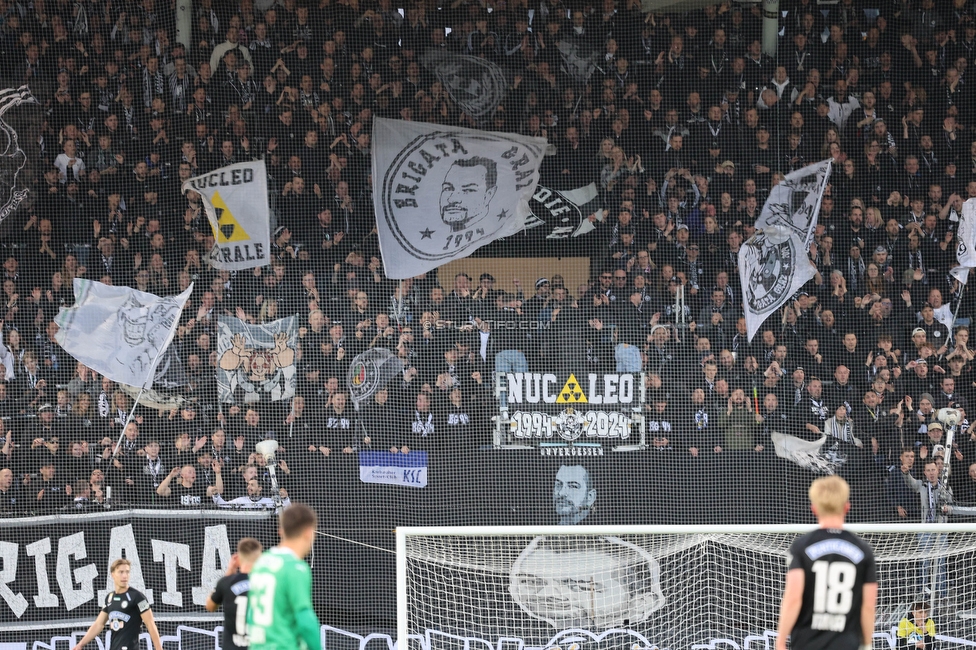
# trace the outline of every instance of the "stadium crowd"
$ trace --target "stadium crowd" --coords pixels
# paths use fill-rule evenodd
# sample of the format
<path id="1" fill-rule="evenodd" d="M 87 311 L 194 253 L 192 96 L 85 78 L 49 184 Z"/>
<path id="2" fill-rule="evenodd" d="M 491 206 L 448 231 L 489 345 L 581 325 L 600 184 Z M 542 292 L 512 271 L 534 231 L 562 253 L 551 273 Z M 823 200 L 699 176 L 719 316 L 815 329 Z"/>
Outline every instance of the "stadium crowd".
<path id="1" fill-rule="evenodd" d="M 43 107 L 36 142 L 23 142 L 33 159 L 33 203 L 4 224 L 0 364 L 0 512 L 47 511 L 113 500 L 155 504 L 266 501 L 271 488 L 264 459 L 252 452 L 257 441 L 274 436 L 283 446 L 278 473 L 286 490 L 291 465 L 314 467 L 367 447 L 398 452 L 469 450 L 491 443 L 491 417 L 502 417 L 492 378 L 497 353 L 516 351 L 514 369 L 568 368 L 578 372 L 644 371 L 650 390 L 645 416 L 655 451 L 686 459 L 733 453 L 773 454 L 772 430 L 814 440 L 826 431 L 836 465 L 876 483 L 885 519 L 920 521 L 920 500 L 900 470 L 928 477 L 930 461 L 952 463 L 956 501 L 976 501 L 976 433 L 965 422 L 948 459 L 935 409 L 974 405 L 973 358 L 966 324 L 976 301 L 952 270 L 963 201 L 976 195 L 976 71 L 976 14 L 972 0 L 818 4 L 810 0 L 786 2 L 777 58 L 762 54 L 760 6 L 726 2 L 682 15 L 643 13 L 639 2 L 540 0 L 425 2 L 264 0 L 195 0 L 189 48 L 176 41 L 173 2 L 0 0 L 4 85 L 27 85 Z M 579 287 L 566 286 L 557 267 L 509 292 L 487 273 L 440 286 L 435 272 L 398 283 L 384 277 L 372 212 L 370 135 L 373 116 L 514 132 L 546 138 L 555 149 L 542 168 L 546 186 L 567 190 L 596 182 L 606 217 L 584 240 L 592 279 Z M 57 311 L 73 303 L 72 280 L 80 277 L 166 295 L 195 284 L 175 341 L 189 377 L 184 408 L 167 412 L 139 406 L 135 422 L 125 424 L 132 397 L 70 358 L 55 341 Z M 748 342 L 737 259 L 771 188 L 785 174 L 828 157 L 835 164 L 809 255 L 819 274 Z M 271 265 L 245 272 L 216 271 L 207 261 L 214 239 L 197 194 L 180 192 L 181 181 L 231 163 L 258 157 L 266 160 L 275 222 Z M 220 406 L 215 390 L 216 318 L 223 313 L 257 324 L 294 314 L 301 320 L 298 397 L 264 407 Z M 510 85 L 491 117 L 480 125 L 452 100 L 452 90 L 420 63 L 427 49 L 488 59 L 509 72 Z M 359 422 L 344 390 L 350 359 L 369 347 L 387 347 L 407 362 L 407 370 L 368 404 Z M 596 67 L 585 86 L 567 70 L 559 43 L 596 53 Z M 686 306 L 673 308 L 681 287 Z"/>

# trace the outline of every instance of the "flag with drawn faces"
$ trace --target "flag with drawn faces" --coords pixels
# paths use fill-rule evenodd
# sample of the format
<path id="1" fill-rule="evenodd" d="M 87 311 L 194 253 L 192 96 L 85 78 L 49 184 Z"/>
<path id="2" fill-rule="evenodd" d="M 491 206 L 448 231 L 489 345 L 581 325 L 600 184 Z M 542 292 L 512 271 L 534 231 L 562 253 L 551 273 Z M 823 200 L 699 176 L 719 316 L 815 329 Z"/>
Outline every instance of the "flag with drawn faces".
<path id="1" fill-rule="evenodd" d="M 219 401 L 226 403 L 243 404 L 253 404 L 290 399 L 295 396 L 297 381 L 296 359 L 297 343 L 297 317 L 293 316 L 264 324 L 251 324 L 236 318 L 220 315 L 218 320 L 217 361 L 216 379 Z"/>
<path id="2" fill-rule="evenodd" d="M 120 384 L 151 388 L 161 363 L 163 369 L 158 378 L 163 383 L 182 383 L 178 376 L 183 371 L 162 360 L 167 359 L 167 350 L 175 334 L 183 308 L 192 293 L 192 285 L 179 295 L 162 297 L 125 287 L 116 287 L 89 280 L 76 278 L 74 284 L 75 304 L 69 308 L 62 309 L 55 320 L 59 328 L 55 338 L 64 350 L 78 361 L 100 374 Z"/>
<path id="3" fill-rule="evenodd" d="M 372 156 L 373 197 L 379 243 L 386 275 L 394 279 L 414 277 L 454 260 L 467 257 L 485 244 L 522 231 L 531 212 L 529 202 L 539 181 L 541 164 L 547 148 L 546 139 L 422 123 L 376 118 L 374 122 Z"/>

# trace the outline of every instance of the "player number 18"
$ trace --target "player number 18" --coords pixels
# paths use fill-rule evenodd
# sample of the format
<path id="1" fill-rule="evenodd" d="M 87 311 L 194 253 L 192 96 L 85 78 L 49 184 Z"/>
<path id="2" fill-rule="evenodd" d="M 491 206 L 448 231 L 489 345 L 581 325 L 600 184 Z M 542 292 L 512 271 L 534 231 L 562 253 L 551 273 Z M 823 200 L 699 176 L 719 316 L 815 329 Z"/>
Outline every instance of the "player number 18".
<path id="1" fill-rule="evenodd" d="M 818 613 L 839 614 L 849 614 L 853 601 L 853 589 L 856 579 L 856 567 L 848 562 L 837 562 L 817 561 L 812 564 L 812 570 L 816 577 L 814 593 L 814 611 Z"/>

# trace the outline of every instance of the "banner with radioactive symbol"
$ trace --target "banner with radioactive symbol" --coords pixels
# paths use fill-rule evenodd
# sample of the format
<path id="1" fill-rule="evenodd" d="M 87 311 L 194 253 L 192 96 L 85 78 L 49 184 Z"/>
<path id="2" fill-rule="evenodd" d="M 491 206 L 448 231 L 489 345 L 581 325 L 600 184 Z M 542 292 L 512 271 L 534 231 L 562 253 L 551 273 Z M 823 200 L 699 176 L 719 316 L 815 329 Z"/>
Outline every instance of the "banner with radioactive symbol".
<path id="1" fill-rule="evenodd" d="M 270 258 L 270 211 L 268 200 L 266 167 L 264 161 L 248 161 L 227 166 L 190 179 L 183 184 L 182 191 L 194 190 L 201 195 L 207 217 L 213 231 L 214 245 L 210 253 L 210 260 L 215 269 L 240 270 L 268 265 Z"/>
<path id="2" fill-rule="evenodd" d="M 641 445 L 648 426 L 647 418 L 637 416 L 643 412 L 647 396 L 644 387 L 644 375 L 637 373 L 578 373 L 563 372 L 546 372 L 506 373 L 507 401 L 509 434 L 513 440 L 553 443 L 567 442 L 584 443 L 631 444 L 631 435 L 641 435 Z M 543 452 L 546 456 L 554 453 L 552 447 L 544 447 Z M 592 455 L 602 455 L 602 451 L 596 449 Z"/>

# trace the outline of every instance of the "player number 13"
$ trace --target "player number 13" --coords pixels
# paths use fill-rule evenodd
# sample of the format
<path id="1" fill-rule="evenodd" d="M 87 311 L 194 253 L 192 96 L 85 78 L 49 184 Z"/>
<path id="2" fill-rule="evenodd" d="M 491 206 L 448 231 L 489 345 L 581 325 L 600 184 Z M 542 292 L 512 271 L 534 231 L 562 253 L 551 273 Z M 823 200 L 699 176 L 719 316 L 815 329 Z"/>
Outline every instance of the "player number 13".
<path id="1" fill-rule="evenodd" d="M 258 573 L 250 575 L 250 588 L 249 597 L 252 610 L 252 620 L 253 624 L 264 627 L 270 627 L 273 623 L 274 600 L 276 585 L 275 575 L 264 573 Z"/>

